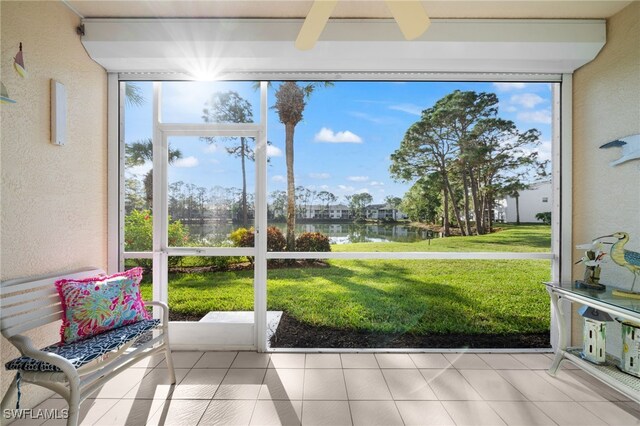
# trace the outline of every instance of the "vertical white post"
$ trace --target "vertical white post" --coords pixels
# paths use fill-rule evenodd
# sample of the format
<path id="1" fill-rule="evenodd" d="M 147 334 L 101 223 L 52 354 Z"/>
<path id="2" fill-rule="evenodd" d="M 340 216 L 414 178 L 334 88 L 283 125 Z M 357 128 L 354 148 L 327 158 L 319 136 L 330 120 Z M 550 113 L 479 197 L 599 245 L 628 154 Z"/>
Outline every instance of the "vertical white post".
<path id="1" fill-rule="evenodd" d="M 264 352 L 267 348 L 266 334 L 267 324 L 267 262 L 266 258 L 267 246 L 267 83 L 263 81 L 260 85 L 260 130 L 256 146 L 255 156 L 256 170 L 256 188 L 255 193 L 256 211 L 255 222 L 256 236 L 255 240 L 254 293 L 254 326 L 256 347 L 259 352 Z"/>
<path id="2" fill-rule="evenodd" d="M 153 299 L 168 303 L 168 288 L 167 275 L 168 262 L 166 250 L 168 244 L 167 225 L 167 202 L 166 195 L 167 181 L 168 151 L 166 138 L 160 130 L 159 126 L 162 121 L 161 114 L 161 107 L 162 101 L 161 96 L 162 82 L 153 82 L 153 89 L 153 202 Z M 154 317 L 159 318 L 161 311 L 154 306 Z"/>
<path id="3" fill-rule="evenodd" d="M 108 118 L 108 138 L 107 142 L 108 162 L 107 213 L 107 270 L 109 274 L 121 270 L 122 263 L 123 243 L 123 210 L 121 185 L 122 181 L 122 161 L 121 156 L 123 149 L 121 142 L 122 133 L 120 127 L 124 121 L 120 119 L 121 102 L 119 98 L 119 86 L 118 75 L 114 73 L 109 73 L 107 82 L 108 98 L 107 110 Z"/>

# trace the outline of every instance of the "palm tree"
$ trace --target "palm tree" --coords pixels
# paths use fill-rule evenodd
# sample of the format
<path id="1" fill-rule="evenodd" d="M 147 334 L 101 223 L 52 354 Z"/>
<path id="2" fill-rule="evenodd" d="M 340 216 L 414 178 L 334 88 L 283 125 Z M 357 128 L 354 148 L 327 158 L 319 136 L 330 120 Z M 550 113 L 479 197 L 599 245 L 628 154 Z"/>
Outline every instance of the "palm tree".
<path id="1" fill-rule="evenodd" d="M 131 167 L 143 165 L 148 161 L 152 161 L 153 157 L 153 144 L 151 138 L 139 140 L 125 145 L 125 163 L 126 167 Z M 148 208 L 152 208 L 153 192 L 153 169 L 150 169 L 145 175 L 143 179 L 145 194 L 145 200 Z M 169 146 L 168 151 L 168 158 L 169 164 L 182 157 L 182 152 Z"/>
<path id="2" fill-rule="evenodd" d="M 286 81 L 279 86 L 275 93 L 276 102 L 274 107 L 278 113 L 279 119 L 285 126 L 285 146 L 287 173 L 287 229 L 286 233 L 287 247 L 287 251 L 295 251 L 295 191 L 294 168 L 294 137 L 295 127 L 303 118 L 303 112 L 306 105 L 306 101 L 317 87 L 321 86 L 326 87 L 332 86 L 333 82 L 314 82 L 301 86 L 295 81 Z"/>

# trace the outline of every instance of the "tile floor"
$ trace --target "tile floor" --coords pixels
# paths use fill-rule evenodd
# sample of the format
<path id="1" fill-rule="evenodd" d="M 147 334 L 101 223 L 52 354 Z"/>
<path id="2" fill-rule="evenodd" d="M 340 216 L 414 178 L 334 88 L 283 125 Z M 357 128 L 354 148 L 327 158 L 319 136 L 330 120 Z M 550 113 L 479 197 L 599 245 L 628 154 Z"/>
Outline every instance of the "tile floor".
<path id="1" fill-rule="evenodd" d="M 174 352 L 177 386 L 169 386 L 166 365 L 161 357 L 148 359 L 110 381 L 82 405 L 81 422 L 87 425 L 355 425 L 611 425 L 640 425 L 640 406 L 567 363 L 555 378 L 545 372 L 551 361 L 551 354 L 457 354 L 453 353 L 403 354 L 350 353 L 346 354 L 312 354 L 232 352 Z M 67 408 L 64 400 L 52 397 L 36 408 Z M 64 423 L 63 421 L 15 421 L 12 425 Z"/>

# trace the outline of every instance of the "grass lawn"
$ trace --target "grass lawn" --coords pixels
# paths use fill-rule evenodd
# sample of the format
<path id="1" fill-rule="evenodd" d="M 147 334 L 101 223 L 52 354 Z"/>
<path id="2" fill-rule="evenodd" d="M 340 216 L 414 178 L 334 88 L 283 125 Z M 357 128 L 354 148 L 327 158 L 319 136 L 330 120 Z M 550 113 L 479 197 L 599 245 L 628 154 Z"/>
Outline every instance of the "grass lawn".
<path id="1" fill-rule="evenodd" d="M 550 278 L 550 261 L 544 260 L 331 260 L 326 268 L 299 267 L 268 270 L 268 309 L 286 311 L 289 315 L 306 324 L 353 330 L 398 333 L 539 333 L 549 330 L 549 299 L 541 282 Z M 169 275 L 169 305 L 174 313 L 203 315 L 212 310 L 253 310 L 253 270 L 227 272 L 175 274 Z M 506 226 L 502 232 L 480 237 L 456 237 L 416 243 L 366 243 L 332 246 L 333 251 L 548 251 L 550 246 L 550 230 L 547 226 L 528 225 L 524 226 Z M 150 282 L 143 283 L 144 299 L 151 299 Z"/>

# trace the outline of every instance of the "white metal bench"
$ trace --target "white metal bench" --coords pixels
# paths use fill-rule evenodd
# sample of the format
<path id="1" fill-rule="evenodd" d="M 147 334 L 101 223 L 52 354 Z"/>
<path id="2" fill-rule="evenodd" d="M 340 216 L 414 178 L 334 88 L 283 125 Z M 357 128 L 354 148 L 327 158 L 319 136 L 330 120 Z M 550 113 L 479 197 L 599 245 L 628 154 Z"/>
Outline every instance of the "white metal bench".
<path id="1" fill-rule="evenodd" d="M 35 384 L 49 389 L 61 395 L 69 404 L 67 426 L 77 426 L 80 403 L 102 386 L 105 382 L 145 357 L 164 352 L 172 385 L 176 381 L 168 338 L 168 306 L 161 302 L 144 302 L 162 310 L 162 320 L 145 320 L 74 343 L 64 345 L 56 344 L 38 350 L 29 338 L 22 334 L 28 331 L 62 319 L 62 307 L 59 296 L 54 284 L 59 279 L 82 279 L 104 274 L 101 269 L 87 268 L 82 270 L 61 275 L 6 281 L 0 285 L 0 326 L 2 335 L 18 349 L 22 356 L 6 364 L 8 369 L 16 370 L 17 374 L 0 406 L 3 412 L 17 395 L 17 380 Z M 153 338 L 135 347 L 131 346 L 139 337 L 151 330 L 156 331 Z"/>

